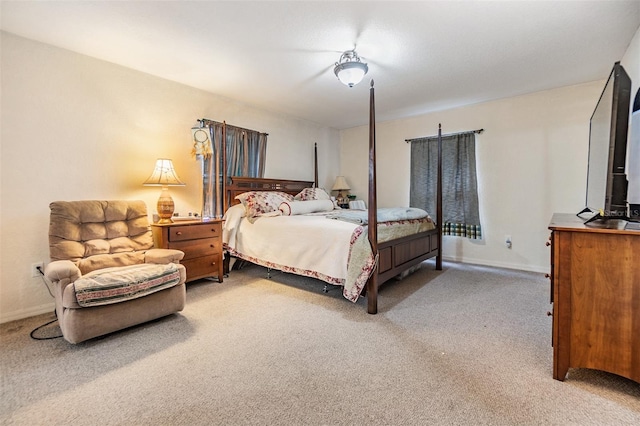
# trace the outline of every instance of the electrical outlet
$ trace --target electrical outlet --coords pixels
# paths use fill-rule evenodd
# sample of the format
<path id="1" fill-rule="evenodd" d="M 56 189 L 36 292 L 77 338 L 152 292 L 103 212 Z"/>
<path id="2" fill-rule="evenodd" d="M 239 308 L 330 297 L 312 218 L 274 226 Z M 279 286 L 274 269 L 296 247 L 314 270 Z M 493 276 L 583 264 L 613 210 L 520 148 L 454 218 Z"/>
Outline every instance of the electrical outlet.
<path id="1" fill-rule="evenodd" d="M 36 263 L 32 263 L 31 266 L 31 276 L 34 277 L 39 277 L 42 275 L 38 269 L 39 267 L 43 274 L 44 272 L 44 263 L 42 262 L 38 262 Z"/>

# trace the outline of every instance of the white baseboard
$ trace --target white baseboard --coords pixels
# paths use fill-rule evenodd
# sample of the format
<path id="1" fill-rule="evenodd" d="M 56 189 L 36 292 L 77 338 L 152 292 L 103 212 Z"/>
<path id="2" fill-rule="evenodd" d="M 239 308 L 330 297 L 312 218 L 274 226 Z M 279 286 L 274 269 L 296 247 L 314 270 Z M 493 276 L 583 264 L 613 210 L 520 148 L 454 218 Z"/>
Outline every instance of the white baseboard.
<path id="1" fill-rule="evenodd" d="M 6 314 L 2 313 L 0 316 L 0 323 L 4 323 L 17 320 L 39 315 L 46 313 L 51 312 L 55 309 L 55 303 L 52 302 L 22 310 L 16 311 L 11 312 Z"/>
<path id="2" fill-rule="evenodd" d="M 523 271 L 541 273 L 550 273 L 550 266 L 538 266 L 530 265 L 514 264 L 506 262 L 502 262 L 488 261 L 484 259 L 475 259 L 466 257 L 462 259 L 449 256 L 443 256 L 443 261 L 448 261 L 478 265 L 486 266 L 490 266 L 508 269 L 511 269 Z"/>

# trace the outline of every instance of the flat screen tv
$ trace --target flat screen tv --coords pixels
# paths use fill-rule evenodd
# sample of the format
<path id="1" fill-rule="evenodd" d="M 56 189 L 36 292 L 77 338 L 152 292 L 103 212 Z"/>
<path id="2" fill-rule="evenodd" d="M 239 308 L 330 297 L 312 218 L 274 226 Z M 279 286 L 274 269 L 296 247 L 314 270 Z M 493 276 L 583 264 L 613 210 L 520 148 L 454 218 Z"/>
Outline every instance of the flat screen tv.
<path id="1" fill-rule="evenodd" d="M 596 213 L 586 223 L 599 219 L 627 219 L 627 179 L 625 171 L 630 102 L 631 82 L 630 78 L 620 63 L 616 62 L 609 76 L 605 86 L 590 120 L 590 130 L 588 164 L 586 200 L 586 208 L 580 213 L 589 212 Z"/>

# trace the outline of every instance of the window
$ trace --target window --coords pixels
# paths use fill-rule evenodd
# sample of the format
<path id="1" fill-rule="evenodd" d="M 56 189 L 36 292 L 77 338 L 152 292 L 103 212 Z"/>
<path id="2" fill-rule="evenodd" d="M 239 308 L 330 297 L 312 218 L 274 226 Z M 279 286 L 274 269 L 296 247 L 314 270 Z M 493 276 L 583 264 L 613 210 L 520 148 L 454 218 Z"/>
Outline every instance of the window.
<path id="1" fill-rule="evenodd" d="M 482 237 L 479 215 L 475 151 L 475 132 L 464 133 L 442 136 L 442 158 L 443 222 L 442 227 L 443 235 L 450 235 L 478 239 Z M 410 198 L 411 206 L 424 209 L 433 215 L 436 209 L 436 196 L 438 149 L 437 137 L 411 139 L 411 163 Z"/>
<path id="2" fill-rule="evenodd" d="M 194 135 L 194 155 L 202 159 L 203 191 L 203 205 L 202 216 L 206 218 L 216 217 L 221 218 L 223 214 L 223 163 L 222 147 L 223 129 L 226 134 L 225 152 L 226 156 L 226 176 L 263 177 L 266 157 L 267 134 L 207 120 L 202 120 L 204 127 L 191 129 Z M 209 145 L 203 144 L 201 135 L 203 131 L 207 133 Z"/>

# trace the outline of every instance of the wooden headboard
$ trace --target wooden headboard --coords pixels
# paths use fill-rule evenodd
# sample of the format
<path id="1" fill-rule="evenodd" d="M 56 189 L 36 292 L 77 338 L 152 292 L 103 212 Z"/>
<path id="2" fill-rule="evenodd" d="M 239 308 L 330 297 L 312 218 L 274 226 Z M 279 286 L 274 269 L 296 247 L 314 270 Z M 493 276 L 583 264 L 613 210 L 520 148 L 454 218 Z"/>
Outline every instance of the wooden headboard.
<path id="1" fill-rule="evenodd" d="M 225 211 L 231 206 L 240 203 L 234 198 L 239 194 L 250 191 L 278 191 L 287 193 L 294 196 L 305 188 L 314 187 L 314 181 L 306 181 L 266 178 L 240 177 L 229 177 L 229 182 L 226 186 Z"/>

